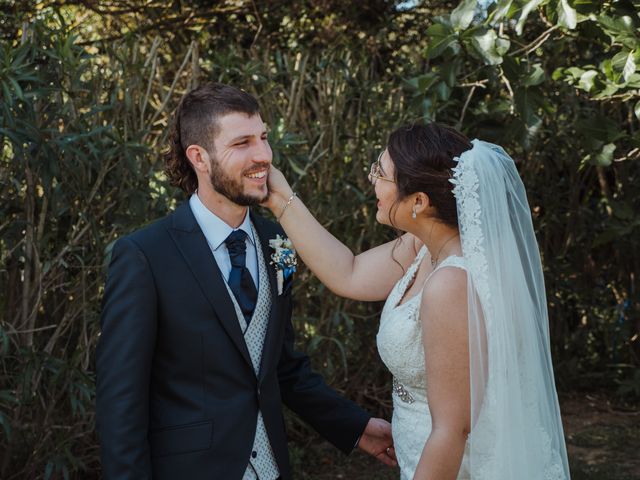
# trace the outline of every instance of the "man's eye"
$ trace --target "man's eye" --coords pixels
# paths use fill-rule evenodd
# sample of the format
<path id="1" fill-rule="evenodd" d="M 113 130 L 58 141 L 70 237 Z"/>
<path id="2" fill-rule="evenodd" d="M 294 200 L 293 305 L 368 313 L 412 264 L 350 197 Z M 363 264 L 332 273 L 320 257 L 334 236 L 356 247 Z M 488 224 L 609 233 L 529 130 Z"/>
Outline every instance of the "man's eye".
<path id="1" fill-rule="evenodd" d="M 249 143 L 247 142 L 249 141 L 245 140 L 237 143 L 235 144 L 239 146 L 241 145 L 245 145 Z"/>

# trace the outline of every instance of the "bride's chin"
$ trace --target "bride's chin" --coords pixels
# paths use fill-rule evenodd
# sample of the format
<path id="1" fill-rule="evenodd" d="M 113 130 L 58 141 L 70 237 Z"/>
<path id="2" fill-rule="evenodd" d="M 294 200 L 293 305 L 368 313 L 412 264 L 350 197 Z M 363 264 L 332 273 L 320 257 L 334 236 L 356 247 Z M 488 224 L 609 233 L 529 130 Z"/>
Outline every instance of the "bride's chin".
<path id="1" fill-rule="evenodd" d="M 390 226 L 390 223 L 387 217 L 379 211 L 376 214 L 376 221 L 380 224 Z"/>

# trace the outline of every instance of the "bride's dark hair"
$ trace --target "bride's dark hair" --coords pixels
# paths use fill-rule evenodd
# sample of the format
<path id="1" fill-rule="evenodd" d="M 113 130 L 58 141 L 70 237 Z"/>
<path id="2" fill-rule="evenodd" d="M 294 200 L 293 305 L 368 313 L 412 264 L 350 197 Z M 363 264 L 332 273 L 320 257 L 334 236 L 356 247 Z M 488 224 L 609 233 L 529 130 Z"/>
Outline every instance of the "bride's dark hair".
<path id="1" fill-rule="evenodd" d="M 411 124 L 403 126 L 397 129 L 390 135 L 387 148 L 394 166 L 396 183 L 398 191 L 398 201 L 414 193 L 423 192 L 428 195 L 431 203 L 436 209 L 439 218 L 443 223 L 457 228 L 458 220 L 456 203 L 452 190 L 454 185 L 449 181 L 452 177 L 452 169 L 456 164 L 454 158 L 459 157 L 463 152 L 472 148 L 472 144 L 466 136 L 451 127 L 435 123 L 424 124 Z"/>

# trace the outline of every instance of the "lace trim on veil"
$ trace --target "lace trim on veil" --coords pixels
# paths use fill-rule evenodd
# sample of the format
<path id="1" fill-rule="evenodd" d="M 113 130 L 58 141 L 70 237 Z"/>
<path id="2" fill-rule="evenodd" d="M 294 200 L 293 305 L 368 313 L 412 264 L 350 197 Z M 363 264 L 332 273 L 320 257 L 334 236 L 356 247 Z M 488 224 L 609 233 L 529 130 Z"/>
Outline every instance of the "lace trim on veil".
<path id="1" fill-rule="evenodd" d="M 484 238 L 481 226 L 481 209 L 478 197 L 479 180 L 472 161 L 462 161 L 458 158 L 458 164 L 452 169 L 453 177 L 450 181 L 454 186 L 453 191 L 458 207 L 460 234 L 463 252 L 469 270 L 473 277 L 478 280 L 475 284 L 484 307 L 487 311 L 491 310 L 491 298 L 488 279 L 488 265 L 483 245 Z"/>

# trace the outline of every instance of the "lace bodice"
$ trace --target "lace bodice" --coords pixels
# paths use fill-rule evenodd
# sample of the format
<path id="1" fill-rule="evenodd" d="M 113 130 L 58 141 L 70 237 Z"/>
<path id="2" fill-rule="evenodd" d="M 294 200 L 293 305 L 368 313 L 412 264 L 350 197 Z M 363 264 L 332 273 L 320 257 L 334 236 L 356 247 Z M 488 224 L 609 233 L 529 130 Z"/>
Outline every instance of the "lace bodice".
<path id="1" fill-rule="evenodd" d="M 426 395 L 426 377 L 421 322 L 419 317 L 422 291 L 399 304 L 412 282 L 427 251 L 426 247 L 422 247 L 414 261 L 394 287 L 388 297 L 382 312 L 377 339 L 378 350 L 381 358 L 393 376 L 392 394 L 394 409 L 392 423 L 395 450 L 401 470 L 401 480 L 412 479 L 426 441 L 431 431 L 431 417 Z M 450 256 L 443 260 L 427 278 L 425 284 L 437 270 L 446 267 L 466 268 L 464 257 Z M 464 461 L 458 480 L 467 479 Z"/>

